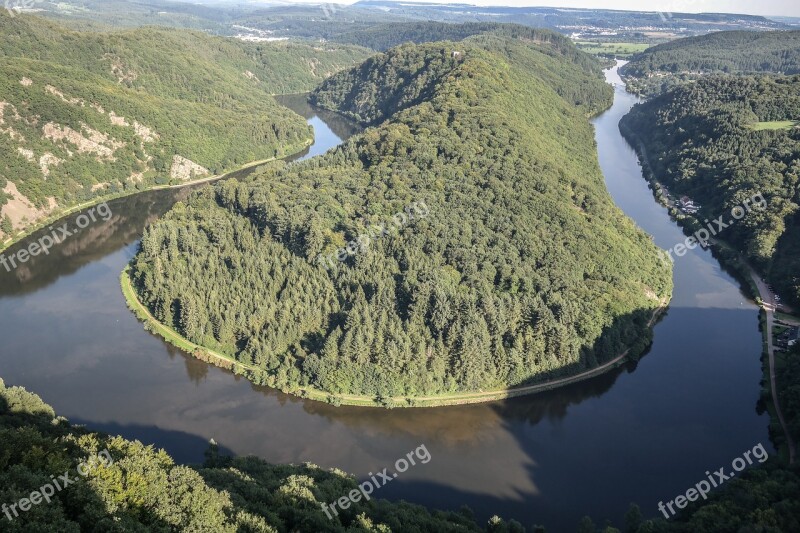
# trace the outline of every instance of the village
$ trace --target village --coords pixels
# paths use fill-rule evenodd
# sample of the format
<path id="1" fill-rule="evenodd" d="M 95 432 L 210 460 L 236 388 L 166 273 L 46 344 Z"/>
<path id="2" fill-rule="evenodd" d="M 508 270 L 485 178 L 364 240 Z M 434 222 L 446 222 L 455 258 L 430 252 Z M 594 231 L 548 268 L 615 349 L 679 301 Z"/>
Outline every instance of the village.
<path id="1" fill-rule="evenodd" d="M 679 208 L 684 214 L 694 215 L 699 211 L 702 206 L 700 204 L 696 204 L 689 197 L 684 195 L 678 200 L 674 202 L 675 206 Z"/>
<path id="2" fill-rule="evenodd" d="M 781 328 L 779 327 L 789 326 L 775 337 L 775 345 L 777 348 L 785 350 L 800 342 L 800 326 L 790 326 L 787 324 L 782 322 L 776 321 L 776 327 Z"/>

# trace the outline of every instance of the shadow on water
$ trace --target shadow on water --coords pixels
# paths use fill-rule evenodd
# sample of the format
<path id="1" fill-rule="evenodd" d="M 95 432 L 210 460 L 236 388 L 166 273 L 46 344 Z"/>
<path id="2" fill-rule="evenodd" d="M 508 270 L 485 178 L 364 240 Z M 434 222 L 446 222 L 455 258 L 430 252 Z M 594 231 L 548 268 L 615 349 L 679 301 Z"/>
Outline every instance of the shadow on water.
<path id="1" fill-rule="evenodd" d="M 757 308 L 743 298 L 737 286 L 707 251 L 693 250 L 674 265 L 675 289 L 669 313 L 656 325 L 651 351 L 634 365 L 618 368 L 598 377 L 538 395 L 485 404 L 427 409 L 391 410 L 328 406 L 252 385 L 244 379 L 195 360 L 146 332 L 126 307 L 118 285 L 118 274 L 134 253 L 143 228 L 188 190 L 150 192 L 109 203 L 114 218 L 93 226 L 45 256 L 35 257 L 11 276 L 0 270 L 0 377 L 37 393 L 60 414 L 85 425 L 161 446 L 181 461 L 195 462 L 211 437 L 235 455 L 255 455 L 275 463 L 313 462 L 323 467 L 337 467 L 363 478 L 386 467 L 423 443 L 431 453 L 431 463 L 411 468 L 375 495 L 452 509 L 468 503 L 482 523 L 494 513 L 529 524 L 544 523 L 550 531 L 572 531 L 584 514 L 620 523 L 629 502 L 637 500 L 646 516 L 655 516 L 657 502 L 684 492 L 711 468 L 722 466 L 760 441 L 767 445 L 767 417 L 755 412 L 761 374 Z M 685 238 L 654 201 L 641 176 L 633 153 L 616 131 L 617 118 L 625 112 L 624 95 L 618 93 L 614 107 L 595 121 L 601 164 L 615 202 L 665 249 Z"/>
<path id="2" fill-rule="evenodd" d="M 379 497 L 407 500 L 454 511 L 464 504 L 472 508 L 482 523 L 495 513 L 527 523 L 544 523 L 552 531 L 572 531 L 583 514 L 592 515 L 598 523 L 609 517 L 619 525 L 630 501 L 639 503 L 647 517 L 656 515 L 656 503 L 685 491 L 708 468 L 721 466 L 761 440 L 767 447 L 765 418 L 757 413 L 759 362 L 753 354 L 758 352 L 757 313 L 752 309 L 686 308 L 673 308 L 656 327 L 656 342 L 643 358 L 594 378 L 537 395 L 484 404 L 438 408 L 385 410 L 370 408 L 338 407 L 299 398 L 233 378 L 268 401 L 233 399 L 231 408 L 202 410 L 209 427 L 217 428 L 212 436 L 238 453 L 251 453 L 275 462 L 311 462 L 326 467 L 341 467 L 363 480 L 424 443 L 434 456 L 430 464 L 413 469 L 380 491 Z M 242 440 L 272 433 L 254 430 L 252 423 L 281 428 L 282 436 L 271 435 L 276 442 L 242 447 Z M 189 377 L 194 381 L 205 365 L 178 351 L 178 355 L 194 367 Z M 232 375 L 211 366 L 201 379 L 214 380 L 220 374 Z M 221 423 L 226 417 L 235 417 L 247 427 Z"/>
<path id="3" fill-rule="evenodd" d="M 202 183 L 179 188 L 148 191 L 113 200 L 107 202 L 112 215 L 109 220 L 99 219 L 84 229 L 52 247 L 47 254 L 40 253 L 14 269 L 0 267 L 0 297 L 37 291 L 63 276 L 71 274 L 83 266 L 99 260 L 140 239 L 144 228 L 165 213 L 178 201 L 185 201 L 192 192 L 209 184 Z M 276 97 L 280 102 L 305 118 L 314 126 L 315 136 L 314 143 L 304 151 L 285 158 L 286 162 L 300 161 L 326 152 L 359 131 L 360 127 L 351 121 L 334 113 L 312 107 L 306 100 L 305 94 Z M 75 219 L 89 211 L 91 207 L 67 216 L 36 232 L 4 251 L 3 255 L 11 256 L 24 249 L 44 236 L 59 233 L 56 228 L 69 222 L 71 231 L 75 229 Z M 257 166 L 232 172 L 218 179 L 243 179 L 257 170 Z"/>
<path id="4" fill-rule="evenodd" d="M 186 432 L 163 429 L 156 426 L 130 425 L 124 425 L 111 422 L 94 422 L 77 418 L 70 419 L 70 423 L 89 427 L 95 431 L 103 432 L 109 435 L 121 435 L 130 440 L 137 440 L 145 444 L 156 443 L 161 447 L 169 451 L 172 458 L 179 464 L 202 464 L 205 460 L 205 453 L 209 448 L 209 440 Z M 219 444 L 219 455 L 234 455 L 232 451 Z"/>
<path id="5" fill-rule="evenodd" d="M 141 239 L 143 228 L 164 214 L 178 201 L 185 200 L 191 191 L 199 186 L 177 189 L 168 189 L 146 192 L 106 202 L 113 216 L 107 221 L 100 219 L 77 234 L 69 237 L 62 242 L 53 246 L 48 253 L 31 257 L 27 262 L 10 271 L 0 268 L 0 297 L 35 292 L 54 282 L 60 277 L 72 274 L 85 265 L 95 262 Z M 68 216 L 49 227 L 36 232 L 3 252 L 8 257 L 54 231 L 48 228 L 56 228 L 67 221 L 73 229 L 76 218 L 86 210 Z"/>

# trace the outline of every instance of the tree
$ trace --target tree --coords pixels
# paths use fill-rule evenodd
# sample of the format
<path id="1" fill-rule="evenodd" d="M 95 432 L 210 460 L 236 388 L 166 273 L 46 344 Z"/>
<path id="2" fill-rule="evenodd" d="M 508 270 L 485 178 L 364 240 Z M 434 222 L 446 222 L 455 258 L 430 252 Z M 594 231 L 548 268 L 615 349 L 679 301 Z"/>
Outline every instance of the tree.
<path id="1" fill-rule="evenodd" d="M 625 529 L 626 533 L 636 533 L 641 525 L 643 518 L 639 506 L 634 503 L 631 503 L 628 510 L 625 515 Z"/>
<path id="2" fill-rule="evenodd" d="M 2 217 L 2 221 L 0 221 L 0 231 L 7 235 L 11 235 L 13 232 L 13 224 L 7 214 Z"/>
<path id="3" fill-rule="evenodd" d="M 588 516 L 584 516 L 579 523 L 577 533 L 596 533 L 596 527 L 592 519 Z"/>

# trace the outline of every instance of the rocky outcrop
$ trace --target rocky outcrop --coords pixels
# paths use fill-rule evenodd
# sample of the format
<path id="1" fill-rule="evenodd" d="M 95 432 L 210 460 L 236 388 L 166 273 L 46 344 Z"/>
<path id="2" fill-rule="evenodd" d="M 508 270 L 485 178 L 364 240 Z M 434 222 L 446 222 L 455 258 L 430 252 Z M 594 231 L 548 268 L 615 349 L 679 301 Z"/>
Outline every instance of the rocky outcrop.
<path id="1" fill-rule="evenodd" d="M 53 198 L 48 198 L 49 208 L 37 208 L 26 196 L 19 192 L 14 182 L 7 180 L 6 185 L 2 190 L 9 198 L 0 210 L 0 219 L 7 216 L 10 220 L 15 230 L 25 227 L 30 222 L 40 219 L 46 215 L 58 205 Z"/>
<path id="2" fill-rule="evenodd" d="M 82 123 L 82 133 L 78 132 L 67 126 L 63 126 L 50 122 L 43 127 L 44 137 L 54 142 L 61 141 L 65 141 L 76 146 L 79 152 L 86 153 L 93 153 L 97 155 L 99 159 L 114 160 L 113 155 L 116 149 L 124 146 L 124 143 L 116 141 Z"/>
<path id="3" fill-rule="evenodd" d="M 170 178 L 177 179 L 184 181 L 192 179 L 210 174 L 209 170 L 199 165 L 188 159 L 176 154 L 173 156 L 173 160 L 170 172 Z"/>

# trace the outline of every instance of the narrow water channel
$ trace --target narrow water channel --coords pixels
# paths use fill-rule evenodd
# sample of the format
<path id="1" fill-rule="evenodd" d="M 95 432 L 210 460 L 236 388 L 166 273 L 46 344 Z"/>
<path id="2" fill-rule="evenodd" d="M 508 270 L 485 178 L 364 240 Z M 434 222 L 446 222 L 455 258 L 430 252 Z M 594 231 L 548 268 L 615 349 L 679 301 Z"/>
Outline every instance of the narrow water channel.
<path id="1" fill-rule="evenodd" d="M 597 378 L 536 396 L 473 406 L 388 411 L 368 408 L 336 407 L 286 396 L 195 360 L 145 331 L 125 306 L 117 276 L 135 252 L 143 227 L 186 195 L 188 189 L 145 193 L 109 202 L 114 218 L 95 225 L 10 274 L 0 269 L 0 376 L 10 385 L 21 385 L 35 392 L 73 422 L 166 448 L 179 462 L 199 462 L 211 437 L 230 453 L 253 454 L 273 462 L 311 462 L 324 467 L 337 467 L 361 477 L 390 465 L 423 442 L 433 456 L 429 464 L 414 466 L 380 491 L 377 497 L 400 498 L 441 508 L 457 509 L 467 503 L 482 522 L 493 514 L 548 526 L 548 531 L 573 531 L 583 514 L 620 523 L 630 501 L 639 502 L 645 516 L 655 516 L 657 501 L 670 499 L 760 441 L 768 448 L 767 416 L 755 413 L 761 375 L 757 308 L 742 295 L 737 285 L 706 250 L 695 249 L 675 263 L 675 294 L 667 316 L 656 326 L 653 348 L 635 367 L 621 368 Z M 607 77 L 618 84 L 613 107 L 594 121 L 600 161 L 609 189 L 618 205 L 665 249 L 684 239 L 682 232 L 654 200 L 642 176 L 635 155 L 619 133 L 617 123 L 636 101 L 622 89 L 614 68 Z M 305 157 L 325 151 L 353 132 L 352 128 L 308 107 L 301 99 L 281 99 L 314 125 L 317 141 Z"/>

